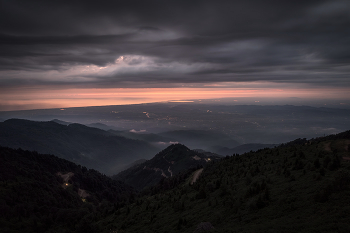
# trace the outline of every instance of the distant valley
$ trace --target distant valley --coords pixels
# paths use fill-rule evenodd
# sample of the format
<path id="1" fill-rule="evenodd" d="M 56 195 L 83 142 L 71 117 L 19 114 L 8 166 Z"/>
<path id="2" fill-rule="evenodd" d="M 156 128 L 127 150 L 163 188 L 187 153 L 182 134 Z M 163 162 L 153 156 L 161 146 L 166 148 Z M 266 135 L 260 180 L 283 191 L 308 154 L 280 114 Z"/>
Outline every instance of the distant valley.
<path id="1" fill-rule="evenodd" d="M 96 169 L 106 174 L 113 175 L 125 169 L 133 162 L 140 159 L 149 159 L 161 150 L 174 143 L 187 143 L 194 148 L 226 148 L 223 146 L 234 146 L 239 143 L 222 134 L 209 131 L 199 130 L 191 130 L 171 131 L 157 134 L 139 133 L 135 133 L 128 131 L 118 131 L 110 129 L 106 126 L 101 124 L 97 125 L 106 129 L 104 130 L 79 124 L 61 121 L 56 119 L 48 122 L 40 122 L 17 119 L 11 119 L 0 123 L 0 131 L 3 132 L 0 136 L 0 145 L 10 147 L 15 149 L 20 148 L 27 150 L 35 150 L 42 153 L 50 153 L 88 167 Z M 247 146 L 237 152 L 242 153 L 256 149 L 256 146 Z M 218 154 L 223 155 L 231 155 L 231 150 L 220 149 Z"/>
<path id="2" fill-rule="evenodd" d="M 194 101 L 190 103 L 158 103 L 127 105 L 51 109 L 0 112 L 0 116 L 3 120 L 14 118 L 38 121 L 49 121 L 56 119 L 67 122 L 77 123 L 99 128 L 104 130 L 127 131 L 142 134 L 162 134 L 166 132 L 173 132 L 172 135 L 159 135 L 165 137 L 174 136 L 174 132 L 189 131 L 202 131 L 211 132 L 213 141 L 210 146 L 215 146 L 214 141 L 224 147 L 233 148 L 238 145 L 254 143 L 259 144 L 279 144 L 299 138 L 313 138 L 338 133 L 350 128 L 350 109 L 285 105 L 227 105 L 216 103 Z M 194 141 L 195 137 L 187 137 L 188 141 L 180 141 L 191 149 L 195 149 L 198 143 Z M 214 135 L 224 135 L 225 137 L 213 139 Z M 229 141 L 239 143 L 227 145 Z"/>

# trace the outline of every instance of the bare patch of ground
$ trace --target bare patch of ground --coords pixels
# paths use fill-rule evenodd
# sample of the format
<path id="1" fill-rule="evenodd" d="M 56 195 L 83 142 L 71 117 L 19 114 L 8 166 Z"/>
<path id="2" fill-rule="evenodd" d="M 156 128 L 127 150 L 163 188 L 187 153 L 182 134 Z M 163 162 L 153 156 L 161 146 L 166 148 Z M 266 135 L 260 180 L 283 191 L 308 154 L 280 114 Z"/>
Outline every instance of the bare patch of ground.
<path id="1" fill-rule="evenodd" d="M 87 191 L 79 188 L 78 190 L 78 194 L 81 198 L 85 198 L 89 196 L 90 195 L 86 192 Z"/>
<path id="2" fill-rule="evenodd" d="M 349 155 L 344 157 L 343 156 L 343 160 L 350 161 L 350 156 L 349 158 L 350 153 L 349 148 L 350 150 L 350 140 L 345 140 L 344 143 L 344 149 L 346 153 L 346 155 Z"/>
<path id="3" fill-rule="evenodd" d="M 350 142 L 350 140 L 345 140 L 345 146 L 344 147 L 345 151 L 349 152 Z"/>
<path id="4" fill-rule="evenodd" d="M 64 182 L 62 185 L 62 186 L 64 189 L 68 187 L 69 185 L 68 183 L 71 177 L 75 175 L 74 174 L 73 172 L 69 172 L 65 174 L 63 174 L 60 172 L 58 172 L 57 175 L 63 178 Z"/>
<path id="5" fill-rule="evenodd" d="M 150 168 L 146 166 L 142 169 L 152 170 L 157 171 L 155 172 L 160 171 L 162 176 L 166 178 L 168 178 L 168 177 L 164 172 L 162 169 L 158 168 Z"/>
<path id="6" fill-rule="evenodd" d="M 331 147 L 330 148 L 331 143 L 329 142 L 324 145 L 324 149 L 329 152 L 332 152 Z"/>
<path id="7" fill-rule="evenodd" d="M 203 170 L 203 168 L 200 169 L 196 171 L 195 172 L 192 179 L 191 184 L 191 185 L 196 182 L 196 181 L 202 172 Z"/>
<path id="8" fill-rule="evenodd" d="M 169 165 L 168 171 L 171 175 L 172 178 L 173 175 L 171 169 L 170 171 L 170 167 Z"/>
<path id="9" fill-rule="evenodd" d="M 73 172 L 69 172 L 65 174 L 60 173 L 62 172 L 57 172 L 59 173 L 55 173 L 59 176 L 63 178 L 64 184 L 63 182 L 62 186 L 65 190 L 69 185 L 69 183 L 68 183 L 71 177 L 75 175 L 74 174 Z M 81 198 L 85 198 L 91 195 L 87 193 L 86 190 L 82 189 L 79 188 L 78 190 L 78 194 Z"/>
<path id="10" fill-rule="evenodd" d="M 64 182 L 68 182 L 70 178 L 75 174 L 71 172 L 69 172 L 65 174 L 60 173 L 62 172 L 58 172 L 57 175 L 61 176 L 63 178 Z"/>

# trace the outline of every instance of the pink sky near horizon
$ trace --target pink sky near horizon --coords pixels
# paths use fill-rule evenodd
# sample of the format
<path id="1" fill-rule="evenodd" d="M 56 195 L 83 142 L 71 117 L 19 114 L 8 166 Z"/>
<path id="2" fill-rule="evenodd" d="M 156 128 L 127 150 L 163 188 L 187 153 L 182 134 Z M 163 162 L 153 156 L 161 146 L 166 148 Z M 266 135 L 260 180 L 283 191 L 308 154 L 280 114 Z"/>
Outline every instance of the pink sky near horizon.
<path id="1" fill-rule="evenodd" d="M 237 98 L 250 98 L 245 104 L 283 104 L 323 106 L 332 102 L 334 106 L 344 104 L 350 107 L 350 48 L 349 44 L 350 0 L 300 1 L 281 1 L 277 2 L 251 1 L 157 1 L 145 4 L 136 4 L 131 1 L 104 1 L 90 5 L 85 1 L 35 1 L 17 0 L 13 1 L 1 1 L 0 46 L 0 111 L 134 104 L 178 100 L 234 98 L 225 100 L 227 105 Z"/>
<path id="2" fill-rule="evenodd" d="M 273 98 L 277 99 L 294 97 L 310 99 L 324 98 L 331 99 L 336 99 L 342 97 L 349 99 L 349 91 L 345 89 L 287 89 L 275 88 L 265 89 L 251 88 L 253 89 L 245 88 L 238 89 L 230 88 L 213 87 L 209 88 L 108 88 L 100 89 L 94 88 L 76 89 L 78 88 L 66 89 L 47 89 L 23 88 L 20 90 L 9 90 L 0 94 L 0 111 L 24 110 L 35 109 L 60 108 L 96 106 L 136 104 L 144 103 L 186 100 L 226 98 L 235 98 L 250 97 L 258 99 L 261 98 Z"/>

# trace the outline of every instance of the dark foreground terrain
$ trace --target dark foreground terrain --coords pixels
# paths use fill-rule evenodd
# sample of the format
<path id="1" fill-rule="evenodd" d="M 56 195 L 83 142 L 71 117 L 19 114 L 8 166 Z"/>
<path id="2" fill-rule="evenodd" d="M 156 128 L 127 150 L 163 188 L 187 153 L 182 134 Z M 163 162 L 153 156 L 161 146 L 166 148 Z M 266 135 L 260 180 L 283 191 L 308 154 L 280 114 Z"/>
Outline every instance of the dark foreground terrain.
<path id="1" fill-rule="evenodd" d="M 162 180 L 156 185 L 137 192 L 121 182 L 115 181 L 101 174 L 56 157 L 27 151 L 1 148 L 0 155 L 0 232 L 196 232 L 199 225 L 212 232 L 350 232 L 350 131 L 338 134 L 309 140 L 299 139 L 277 147 L 264 149 L 254 152 L 231 156 L 209 163 L 199 172 L 201 168 L 193 168 Z M 199 179 L 193 179 L 196 173 Z"/>

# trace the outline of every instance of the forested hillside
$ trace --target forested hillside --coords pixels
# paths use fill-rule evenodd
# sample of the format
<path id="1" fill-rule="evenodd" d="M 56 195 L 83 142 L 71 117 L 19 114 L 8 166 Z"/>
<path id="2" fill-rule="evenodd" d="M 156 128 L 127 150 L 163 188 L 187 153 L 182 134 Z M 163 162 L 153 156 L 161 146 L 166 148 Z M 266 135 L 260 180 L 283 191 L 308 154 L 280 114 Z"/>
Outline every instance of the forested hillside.
<path id="1" fill-rule="evenodd" d="M 132 188 L 119 181 L 113 180 L 95 170 L 91 170 L 63 159 L 50 155 L 21 150 L 15 150 L 8 148 L 0 147 L 0 232 L 93 232 L 100 227 L 93 221 L 100 219 L 124 205 L 128 203 L 135 193 Z"/>
<path id="2" fill-rule="evenodd" d="M 87 167 L 92 168 L 109 175 L 115 174 L 127 165 L 139 159 L 150 158 L 160 150 L 143 141 L 124 138 L 103 130 L 79 124 L 71 124 L 65 125 L 59 124 L 53 121 L 44 122 L 40 122 L 18 119 L 11 119 L 0 123 L 0 145 L 10 147 L 15 149 L 20 148 L 26 150 L 34 150 L 40 153 L 49 153 Z"/>
<path id="3" fill-rule="evenodd" d="M 207 155 L 191 150 L 185 146 L 181 144 L 175 144 L 170 146 L 158 153 L 151 159 L 140 164 L 138 164 L 112 177 L 113 179 L 120 180 L 140 190 L 146 187 L 149 187 L 155 185 L 162 179 L 171 177 L 188 170 L 193 168 L 206 166 L 208 162 L 220 159 L 220 156 L 211 155 Z"/>
<path id="4" fill-rule="evenodd" d="M 212 160 L 203 168 L 194 168 L 160 180 L 158 184 L 145 189 L 140 193 L 136 193 L 122 182 L 114 181 L 96 171 L 88 169 L 56 157 L 27 151 L 1 148 L 0 213 L 0 232 L 159 232 L 197 232 L 204 228 L 213 232 L 333 232 L 350 233 L 350 130 L 341 134 L 308 140 L 300 139 L 272 148 L 268 148 L 240 155 L 228 156 L 217 161 Z M 177 148 L 175 145 L 167 149 Z"/>
<path id="5" fill-rule="evenodd" d="M 201 222 L 209 222 L 214 228 L 212 232 L 350 232 L 350 197 L 350 131 L 338 135 L 310 140 L 299 139 L 272 149 L 265 149 L 250 153 L 229 157 L 206 167 L 196 182 L 191 186 L 192 175 L 187 174 L 163 180 L 161 184 L 148 190 L 147 195 L 139 198 L 135 203 L 125 207 L 112 214 L 101 222 L 105 227 L 125 232 L 194 232 Z"/>

